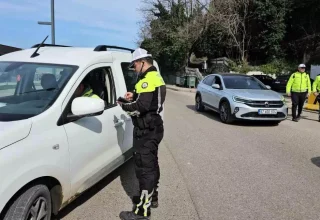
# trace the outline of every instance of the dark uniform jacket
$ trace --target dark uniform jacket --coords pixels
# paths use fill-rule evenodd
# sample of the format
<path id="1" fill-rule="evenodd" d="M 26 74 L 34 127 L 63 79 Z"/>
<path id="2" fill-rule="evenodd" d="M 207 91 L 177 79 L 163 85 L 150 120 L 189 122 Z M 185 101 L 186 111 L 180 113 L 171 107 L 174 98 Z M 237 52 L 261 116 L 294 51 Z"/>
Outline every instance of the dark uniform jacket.
<path id="1" fill-rule="evenodd" d="M 153 65 L 145 72 L 140 75 L 136 84 L 133 98 L 133 102 L 129 103 L 122 104 L 123 110 L 127 112 L 132 117 L 134 126 L 144 129 L 149 127 L 153 125 L 152 123 L 156 124 L 155 125 L 163 123 L 161 117 L 159 114 L 163 109 L 163 104 L 165 100 L 166 94 L 166 86 L 164 81 L 162 77 L 155 67 Z"/>

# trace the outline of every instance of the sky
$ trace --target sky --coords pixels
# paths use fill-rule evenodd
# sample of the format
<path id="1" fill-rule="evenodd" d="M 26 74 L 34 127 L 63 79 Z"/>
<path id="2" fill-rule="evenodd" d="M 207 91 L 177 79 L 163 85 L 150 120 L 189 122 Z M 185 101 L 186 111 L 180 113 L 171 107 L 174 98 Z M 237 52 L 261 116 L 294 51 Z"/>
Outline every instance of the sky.
<path id="1" fill-rule="evenodd" d="M 142 13 L 138 10 L 142 5 L 141 0 L 55 0 L 55 43 L 63 45 L 86 47 L 94 47 L 100 44 L 121 46 L 132 48 L 137 48 L 136 42 L 138 38 L 139 24 L 142 20 Z M 39 25 L 37 21 L 51 21 L 51 0 L 0 0 L 0 44 L 23 48 L 29 48 L 35 44 L 40 43 L 48 36 L 46 43 L 51 43 L 51 26 L 45 25 Z"/>

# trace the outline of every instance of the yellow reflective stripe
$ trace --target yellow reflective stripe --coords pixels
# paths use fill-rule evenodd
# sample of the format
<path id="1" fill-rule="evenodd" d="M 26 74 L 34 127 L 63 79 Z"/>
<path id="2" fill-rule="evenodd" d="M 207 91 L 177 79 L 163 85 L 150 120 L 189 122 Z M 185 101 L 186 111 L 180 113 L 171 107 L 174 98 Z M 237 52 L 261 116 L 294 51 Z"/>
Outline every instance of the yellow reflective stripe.
<path id="1" fill-rule="evenodd" d="M 164 85 L 165 85 L 165 83 L 162 77 L 159 72 L 155 71 L 151 71 L 146 74 L 145 78 L 140 80 L 136 85 L 135 88 L 137 93 L 151 92 L 155 91 L 156 88 L 161 86 Z"/>
<path id="2" fill-rule="evenodd" d="M 144 211 L 144 216 L 147 216 L 147 210 L 150 205 L 150 204 L 147 203 L 149 202 L 148 198 L 146 198 L 144 206 L 143 205 Z"/>
<path id="3" fill-rule="evenodd" d="M 92 89 L 91 89 L 89 90 L 83 94 L 83 97 L 88 97 L 97 98 L 101 98 L 95 94 L 94 94 Z"/>
<path id="4" fill-rule="evenodd" d="M 92 94 L 88 97 L 95 98 L 100 98 L 98 95 Z"/>

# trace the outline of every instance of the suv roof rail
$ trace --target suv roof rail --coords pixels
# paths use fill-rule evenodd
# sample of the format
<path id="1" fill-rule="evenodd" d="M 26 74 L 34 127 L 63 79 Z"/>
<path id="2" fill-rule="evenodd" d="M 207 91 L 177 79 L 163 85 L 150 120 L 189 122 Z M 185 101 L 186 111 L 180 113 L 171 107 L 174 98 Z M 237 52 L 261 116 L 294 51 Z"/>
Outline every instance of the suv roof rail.
<path id="1" fill-rule="evenodd" d="M 48 44 L 42 44 L 41 47 L 49 47 L 47 46 L 52 47 L 69 47 L 71 46 L 62 45 Z M 30 48 L 35 48 L 39 47 L 40 44 L 35 44 L 37 45 L 34 45 Z"/>
<path id="2" fill-rule="evenodd" d="M 135 50 L 128 48 L 123 47 L 108 45 L 99 45 L 95 47 L 94 51 L 100 52 L 101 51 L 107 51 L 107 48 L 114 49 L 120 49 L 130 51 L 132 54 L 134 51 Z"/>

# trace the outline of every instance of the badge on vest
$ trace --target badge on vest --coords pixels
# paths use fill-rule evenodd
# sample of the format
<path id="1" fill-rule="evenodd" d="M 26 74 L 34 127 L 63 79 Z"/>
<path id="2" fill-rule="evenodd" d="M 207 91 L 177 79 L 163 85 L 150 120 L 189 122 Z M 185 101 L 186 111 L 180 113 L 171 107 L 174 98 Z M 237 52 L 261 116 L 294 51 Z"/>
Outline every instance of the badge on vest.
<path id="1" fill-rule="evenodd" d="M 148 83 L 147 82 L 143 82 L 145 83 L 142 83 L 141 87 L 144 89 L 148 87 Z"/>

